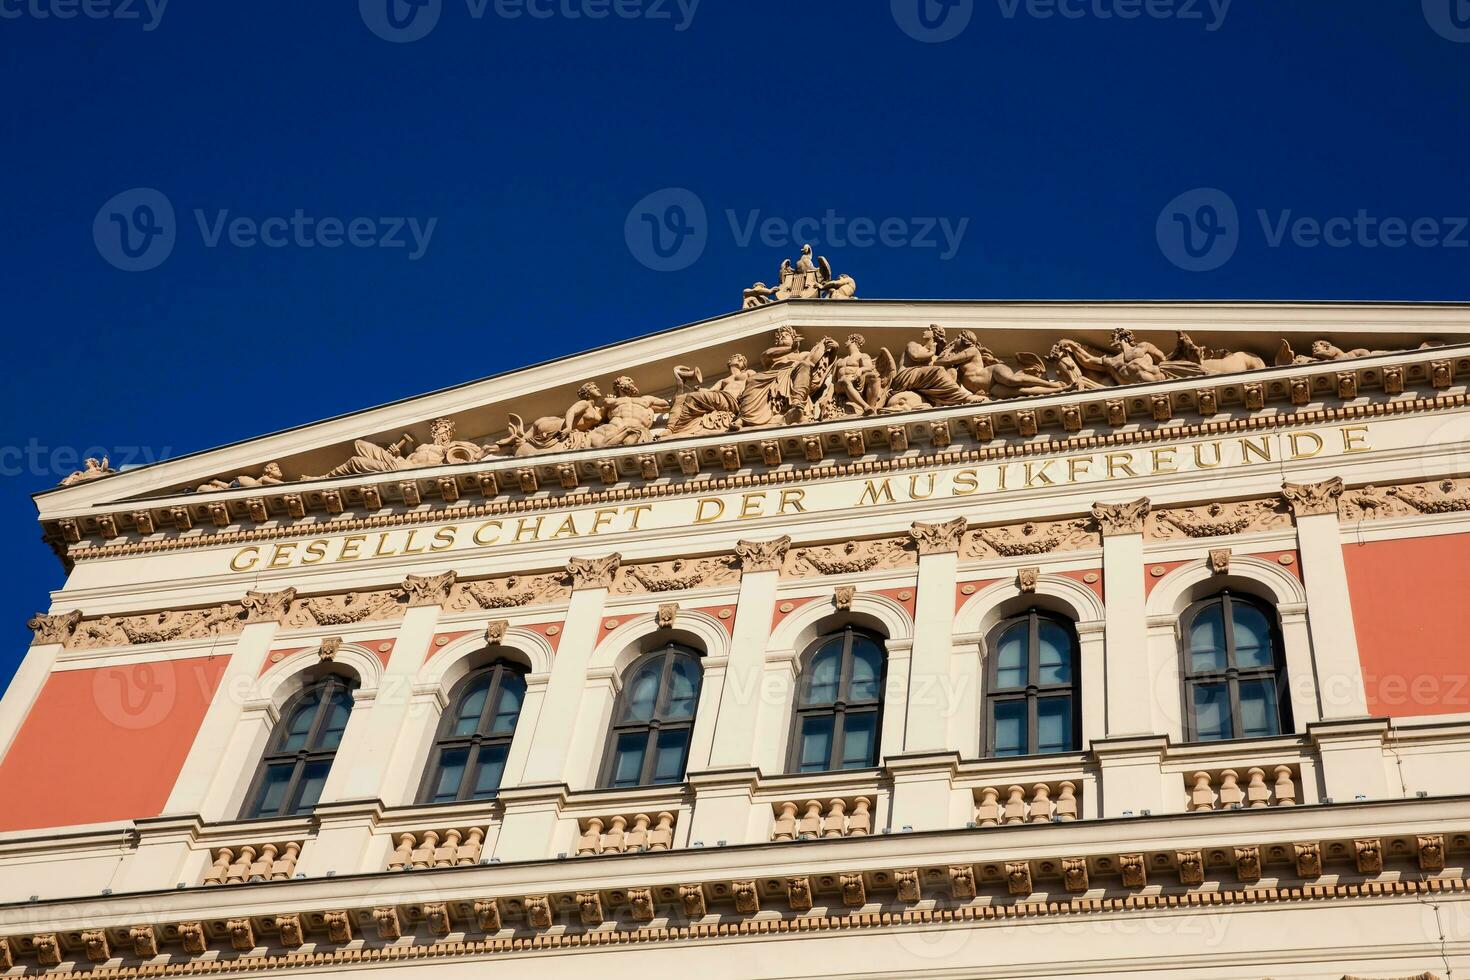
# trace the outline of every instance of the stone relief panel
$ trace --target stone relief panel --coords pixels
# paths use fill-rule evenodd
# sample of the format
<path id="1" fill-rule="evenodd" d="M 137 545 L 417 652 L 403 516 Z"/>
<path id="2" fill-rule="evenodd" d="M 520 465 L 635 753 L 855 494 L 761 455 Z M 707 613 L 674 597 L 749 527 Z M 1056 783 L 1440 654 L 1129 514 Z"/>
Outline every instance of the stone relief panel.
<path id="1" fill-rule="evenodd" d="M 1446 479 L 1413 484 L 1402 484 L 1385 487 L 1368 486 L 1343 493 L 1338 502 L 1341 519 L 1354 521 L 1436 514 L 1470 512 L 1470 480 Z"/>
<path id="2" fill-rule="evenodd" d="M 477 582 L 456 583 L 445 607 L 455 611 L 513 608 L 553 603 L 566 600 L 571 592 L 568 577 L 562 573 L 529 575 L 510 575 Z"/>
<path id="3" fill-rule="evenodd" d="M 1207 505 L 1156 509 L 1150 513 L 1147 524 L 1147 537 L 1158 539 L 1208 538 L 1290 527 L 1292 523 L 1290 510 L 1279 497 L 1259 500 L 1223 503 L 1215 501 Z"/>
<path id="4" fill-rule="evenodd" d="M 1016 558 L 1096 547 L 1100 544 L 1098 528 L 1092 520 L 1085 518 L 1067 520 L 1026 522 L 1012 525 L 976 528 L 966 534 L 961 550 L 962 559 Z"/>
<path id="5" fill-rule="evenodd" d="M 407 594 L 401 587 L 378 591 L 346 593 L 342 595 L 314 597 L 296 601 L 283 622 L 287 628 L 308 628 L 316 626 L 334 626 L 401 618 L 407 606 Z"/>
<path id="6" fill-rule="evenodd" d="M 788 555 L 783 570 L 783 577 L 808 577 L 849 574 L 883 569 L 907 567 L 917 564 L 917 549 L 912 538 L 905 535 L 886 538 L 848 541 L 844 543 L 814 547 L 793 549 Z"/>
<path id="7" fill-rule="evenodd" d="M 613 588 L 614 592 L 625 594 L 670 592 L 737 583 L 740 577 L 740 569 L 736 554 L 728 554 L 694 559 L 679 558 L 667 561 L 620 566 Z"/>

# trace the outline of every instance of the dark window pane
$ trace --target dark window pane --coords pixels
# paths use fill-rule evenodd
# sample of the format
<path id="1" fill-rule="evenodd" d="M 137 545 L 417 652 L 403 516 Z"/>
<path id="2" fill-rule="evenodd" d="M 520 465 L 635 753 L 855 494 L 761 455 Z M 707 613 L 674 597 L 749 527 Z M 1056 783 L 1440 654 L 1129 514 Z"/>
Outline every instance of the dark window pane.
<path id="1" fill-rule="evenodd" d="M 1063 685 L 1070 684 L 1072 680 L 1071 659 L 1072 645 L 1069 633 L 1059 625 L 1042 619 L 1038 624 L 1039 658 L 1039 669 L 1038 682 L 1042 685 Z"/>
<path id="2" fill-rule="evenodd" d="M 1228 739 L 1234 737 L 1231 723 L 1228 685 L 1224 683 L 1192 684 L 1191 693 L 1197 736 L 1198 740 L 1211 740 Z"/>
<path id="3" fill-rule="evenodd" d="M 1232 609 L 1236 665 L 1241 668 L 1271 667 L 1273 663 L 1271 630 L 1265 615 L 1256 607 L 1240 602 L 1232 602 Z"/>
<path id="4" fill-rule="evenodd" d="M 1239 685 L 1239 694 L 1241 710 L 1241 737 L 1265 737 L 1279 734 L 1279 717 L 1274 679 L 1242 680 Z"/>
<path id="5" fill-rule="evenodd" d="M 352 704 L 351 696 L 348 692 L 339 690 L 335 692 L 329 705 L 324 708 L 327 714 L 316 748 L 323 749 L 335 749 L 339 746 L 349 718 Z"/>
<path id="6" fill-rule="evenodd" d="M 683 781 L 690 731 L 681 729 L 659 732 L 656 749 L 657 753 L 653 776 L 653 783 L 675 783 Z"/>
<path id="7" fill-rule="evenodd" d="M 525 680 L 518 674 L 508 672 L 502 675 L 501 685 L 490 727 L 490 733 L 498 735 L 508 735 L 514 732 L 519 713 L 521 709 L 525 692 Z"/>
<path id="8" fill-rule="evenodd" d="M 445 750 L 441 755 L 440 773 L 432 794 L 432 802 L 448 802 L 456 799 L 462 782 L 468 751 L 464 749 Z"/>
<path id="9" fill-rule="evenodd" d="M 993 709 L 995 727 L 995 736 L 992 754 L 996 756 L 1016 756 L 1028 754 L 1027 735 L 1027 706 L 1024 700 L 995 701 Z"/>
<path id="10" fill-rule="evenodd" d="M 674 661 L 670 673 L 670 684 L 671 688 L 668 705 L 667 720 L 684 720 L 694 717 L 700 683 L 700 666 L 690 659 L 679 658 Z"/>
<path id="11" fill-rule="evenodd" d="M 654 715 L 663 663 L 662 659 L 655 659 L 641 669 L 631 683 L 628 693 L 625 720 L 632 721 L 650 721 Z"/>
<path id="12" fill-rule="evenodd" d="M 876 643 L 864 637 L 854 637 L 852 671 L 848 700 L 855 702 L 869 702 L 879 700 L 882 659 L 882 652 Z"/>
<path id="13" fill-rule="evenodd" d="M 508 745 L 501 744 L 481 747 L 478 760 L 472 794 L 472 799 L 485 799 L 495 796 L 503 778 L 506 758 L 508 754 Z"/>
<path id="14" fill-rule="evenodd" d="M 838 638 L 829 642 L 823 650 L 814 657 L 809 668 L 810 677 L 806 705 L 832 704 L 837 699 L 841 665 L 843 640 Z"/>
<path id="15" fill-rule="evenodd" d="M 297 787 L 296 800 L 289 812 L 295 814 L 306 812 L 316 805 L 320 797 L 326 781 L 330 767 L 330 761 L 311 762 L 305 766 L 301 780 Z"/>
<path id="16" fill-rule="evenodd" d="M 1038 719 L 1038 743 L 1036 753 L 1050 753 L 1072 751 L 1072 699 L 1068 697 L 1039 698 L 1037 705 Z"/>
<path id="17" fill-rule="evenodd" d="M 844 720 L 843 748 L 840 769 L 864 768 L 876 765 L 876 713 L 868 712 L 856 714 L 847 714 Z"/>
<path id="18" fill-rule="evenodd" d="M 613 787 L 635 787 L 640 783 L 647 738 L 646 732 L 640 731 L 621 735 L 617 738 L 611 783 Z"/>
<path id="19" fill-rule="evenodd" d="M 1029 661 L 1029 622 L 1021 621 L 1012 626 L 1003 633 L 997 646 L 996 688 L 1002 690 L 1023 688 L 1028 684 Z"/>
<path id="20" fill-rule="evenodd" d="M 803 719 L 800 738 L 799 771 L 804 772 L 819 772 L 828 770 L 831 755 L 834 719 L 831 715 L 807 716 Z"/>
<path id="21" fill-rule="evenodd" d="M 280 751 L 295 751 L 305 747 L 309 733 L 317 708 L 316 699 L 309 696 L 302 700 L 294 710 L 284 730 L 285 736 L 280 744 Z"/>
<path id="22" fill-rule="evenodd" d="M 1194 673 L 1223 670 L 1226 666 L 1226 651 L 1222 604 L 1217 603 L 1201 610 L 1191 623 L 1188 642 L 1190 657 L 1189 672 Z"/>
<path id="23" fill-rule="evenodd" d="M 280 810 L 294 767 L 294 762 L 268 766 L 265 772 L 255 805 L 248 812 L 248 816 L 261 816 L 276 815 Z"/>
<path id="24" fill-rule="evenodd" d="M 477 731 L 479 722 L 492 681 L 492 676 L 487 674 L 468 688 L 461 700 L 455 723 L 451 732 L 457 736 L 471 735 Z"/>

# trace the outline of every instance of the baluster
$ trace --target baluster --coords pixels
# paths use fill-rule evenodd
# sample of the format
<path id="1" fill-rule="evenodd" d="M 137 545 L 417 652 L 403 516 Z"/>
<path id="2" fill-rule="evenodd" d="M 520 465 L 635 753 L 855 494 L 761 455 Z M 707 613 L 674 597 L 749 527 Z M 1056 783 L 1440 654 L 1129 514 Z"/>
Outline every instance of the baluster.
<path id="1" fill-rule="evenodd" d="M 1024 797 L 1024 788 L 1018 785 L 1014 785 L 1008 788 L 1008 799 L 1004 807 L 1003 823 L 1008 825 L 1026 823 L 1027 806 Z"/>
<path id="2" fill-rule="evenodd" d="M 1200 771 L 1193 774 L 1194 785 L 1190 793 L 1188 809 L 1192 812 L 1214 810 L 1215 796 L 1211 786 L 1211 778 L 1207 772 Z"/>
<path id="3" fill-rule="evenodd" d="M 982 798 L 976 809 L 976 823 L 983 828 L 993 827 L 999 824 L 1001 814 L 998 800 L 999 792 L 995 787 L 986 787 L 981 790 Z"/>
<path id="4" fill-rule="evenodd" d="M 285 845 L 285 852 L 281 859 L 273 863 L 271 876 L 272 880 L 289 880 L 293 874 L 301 848 L 301 844 L 294 842 L 290 842 Z"/>
<path id="5" fill-rule="evenodd" d="M 225 883 L 229 868 L 233 860 L 233 851 L 227 847 L 217 849 L 215 859 L 204 880 L 204 885 L 220 885 Z"/>
<path id="6" fill-rule="evenodd" d="M 648 833 L 649 849 L 653 851 L 669 850 L 672 845 L 673 830 L 675 819 L 674 814 L 663 810 L 657 816 L 657 826 Z"/>
<path id="7" fill-rule="evenodd" d="M 806 811 L 799 825 L 800 836 L 804 839 L 814 838 L 820 835 L 822 823 L 821 803 L 815 800 L 808 800 L 805 805 Z"/>
<path id="8" fill-rule="evenodd" d="M 1052 804 L 1050 798 L 1050 790 L 1048 785 L 1043 783 L 1033 785 L 1033 795 L 1029 811 L 1031 823 L 1049 823 L 1052 815 Z"/>
<path id="9" fill-rule="evenodd" d="M 1221 785 L 1218 794 L 1220 809 L 1229 809 L 1243 805 L 1245 795 L 1238 784 L 1238 773 L 1232 769 L 1227 769 L 1221 772 Z"/>
<path id="10" fill-rule="evenodd" d="M 1263 768 L 1253 767 L 1248 770 L 1247 803 L 1248 808 L 1264 808 L 1269 806 L 1270 790 L 1265 781 Z"/>
<path id="11" fill-rule="evenodd" d="M 648 829 L 652 819 L 645 813 L 635 814 L 633 831 L 629 832 L 624 842 L 623 849 L 628 852 L 635 852 L 643 850 L 646 846 L 648 841 Z"/>
<path id="12" fill-rule="evenodd" d="M 845 836 L 846 828 L 845 812 L 846 808 L 846 802 L 838 797 L 829 801 L 829 811 L 823 823 L 823 838 L 833 838 Z"/>
<path id="13" fill-rule="evenodd" d="M 415 849 L 411 857 L 411 865 L 414 870 L 426 869 L 431 866 L 434 859 L 434 855 L 440 836 L 438 832 L 430 830 L 422 833 L 419 847 Z"/>
<path id="14" fill-rule="evenodd" d="M 601 852 L 621 853 L 624 849 L 625 831 L 627 822 L 625 817 L 619 815 L 611 818 L 611 828 L 602 838 Z"/>
<path id="15" fill-rule="evenodd" d="M 462 835 L 461 831 L 454 829 L 445 831 L 444 844 L 434 850 L 433 867 L 448 867 L 453 866 Z"/>
<path id="16" fill-rule="evenodd" d="M 789 841 L 795 839 L 797 832 L 797 804 L 793 802 L 785 802 L 780 804 L 780 814 L 776 817 L 772 830 L 772 841 Z"/>
<path id="17" fill-rule="evenodd" d="M 279 848 L 274 844 L 266 844 L 262 846 L 259 859 L 252 864 L 249 871 L 249 880 L 269 880 Z"/>
<path id="18" fill-rule="evenodd" d="M 1290 768 L 1284 765 L 1278 765 L 1274 770 L 1276 777 L 1274 788 L 1277 806 L 1294 806 L 1297 802 L 1297 792 Z"/>
<path id="19" fill-rule="evenodd" d="M 398 838 L 398 845 L 390 857 L 387 870 L 394 871 L 402 871 L 408 867 L 416 842 L 415 834 L 410 833 L 401 833 Z"/>
<path id="20" fill-rule="evenodd" d="M 228 869 L 226 879 L 227 884 L 241 883 L 249 879 L 249 871 L 255 860 L 257 849 L 252 845 L 245 845 L 240 847 L 239 851 L 235 860 Z"/>
<path id="21" fill-rule="evenodd" d="M 854 808 L 848 819 L 848 836 L 866 836 L 872 833 L 871 801 L 866 797 L 858 797 L 854 802 Z"/>
<path id="22" fill-rule="evenodd" d="M 1062 822 L 1070 822 L 1078 819 L 1078 809 L 1075 794 L 1075 784 L 1070 781 L 1062 781 L 1059 786 L 1059 795 L 1056 801 L 1056 815 Z"/>
<path id="23" fill-rule="evenodd" d="M 475 827 L 469 830 L 467 841 L 460 847 L 456 859 L 456 864 L 460 866 L 471 866 L 477 864 L 482 854 L 485 832 L 483 828 Z"/>
<path id="24" fill-rule="evenodd" d="M 593 855 L 600 852 L 604 823 L 599 817 L 588 818 L 586 828 L 578 839 L 576 852 L 578 856 Z"/>

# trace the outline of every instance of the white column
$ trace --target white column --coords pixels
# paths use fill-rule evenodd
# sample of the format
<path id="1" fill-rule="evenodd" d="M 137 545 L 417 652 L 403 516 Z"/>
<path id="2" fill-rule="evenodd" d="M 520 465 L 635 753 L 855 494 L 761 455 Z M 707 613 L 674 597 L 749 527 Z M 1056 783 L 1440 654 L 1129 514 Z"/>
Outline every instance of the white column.
<path id="1" fill-rule="evenodd" d="M 526 693 L 508 754 L 501 787 L 514 787 L 522 784 L 529 755 L 541 713 L 550 677 L 549 673 L 530 674 L 526 678 Z"/>
<path id="2" fill-rule="evenodd" d="M 4 758 L 52 671 L 56 661 L 80 618 L 80 613 L 68 616 L 37 615 L 29 623 L 36 634 L 32 644 L 0 700 L 0 761 Z"/>
<path id="3" fill-rule="evenodd" d="M 710 765 L 716 768 L 749 766 L 754 765 L 765 667 L 765 657 L 772 629 L 779 579 L 778 566 L 760 571 L 745 570 L 741 578 L 735 625 L 720 699 L 718 704 L 715 733 L 710 756 Z"/>
<path id="4" fill-rule="evenodd" d="M 596 788 L 621 680 L 616 670 L 609 667 L 586 671 L 580 700 L 573 717 L 565 726 L 570 729 L 570 739 L 560 777 L 573 791 Z"/>
<path id="5" fill-rule="evenodd" d="M 879 749 L 880 764 L 885 764 L 887 758 L 904 754 L 909 718 L 909 696 L 911 692 L 913 640 L 888 640 L 887 647 L 887 679 L 885 685 Z M 787 709 L 788 724 L 792 708 Z"/>
<path id="6" fill-rule="evenodd" d="M 788 740 L 791 732 L 798 664 L 798 654 L 793 650 L 772 651 L 766 655 L 758 698 L 760 707 L 754 755 L 755 764 L 766 776 L 787 772 Z"/>
<path id="7" fill-rule="evenodd" d="M 279 630 L 279 621 L 272 620 L 246 624 L 239 635 L 195 739 L 164 809 L 165 814 L 202 814 L 207 821 L 232 818 L 236 814 L 219 811 L 230 794 L 215 792 L 216 783 L 223 782 L 231 784 L 250 781 L 256 760 L 243 760 L 245 768 L 227 768 L 221 764 L 228 757 L 249 699 Z"/>
<path id="8" fill-rule="evenodd" d="M 981 700 L 983 653 L 983 635 L 978 632 L 954 636 L 954 652 L 951 658 L 949 686 L 946 697 L 950 710 L 947 745 L 960 753 L 961 758 L 974 759 L 980 757 L 981 747 L 982 708 Z"/>
<path id="9" fill-rule="evenodd" d="M 1104 569 L 1107 731 L 1108 737 L 1147 734 L 1153 731 L 1155 717 L 1149 671 L 1148 635 L 1145 620 L 1143 530 L 1150 503 L 1145 499 L 1127 504 L 1096 504 L 1092 510 L 1102 529 Z"/>
<path id="10" fill-rule="evenodd" d="M 686 767 L 686 773 L 701 771 L 709 767 L 718 723 L 718 713 L 726 680 L 729 657 L 705 657 L 703 661 L 702 677 L 690 747 Z"/>
<path id="11" fill-rule="evenodd" d="M 1294 727 L 1297 732 L 1304 732 L 1313 723 L 1321 720 L 1321 710 L 1314 672 L 1310 629 L 1305 602 L 1278 605 L 1277 611 L 1281 625 L 1289 691 Z"/>
<path id="12" fill-rule="evenodd" d="M 1366 693 L 1358 652 L 1336 503 L 1343 490 L 1342 479 L 1336 478 L 1313 485 L 1285 484 L 1283 493 L 1295 511 L 1299 554 L 1308 608 L 1308 621 L 1322 713 L 1324 720 L 1366 717 L 1367 713 Z"/>
<path id="13" fill-rule="evenodd" d="M 1105 738 L 1107 731 L 1107 701 L 1105 647 L 1106 626 L 1104 620 L 1076 623 L 1076 628 L 1079 644 L 1082 724 L 1081 748 L 1085 749 L 1096 739 Z"/>
<path id="14" fill-rule="evenodd" d="M 563 783 L 568 781 L 568 760 L 584 687 L 587 682 L 587 668 L 602 628 L 602 615 L 608 591 L 606 587 L 575 589 L 571 597 L 562 634 L 526 764 L 523 782 L 527 784 Z"/>
<path id="15" fill-rule="evenodd" d="M 949 723 L 956 710 L 950 693 L 951 663 L 954 657 L 953 628 L 958 555 L 956 550 L 937 550 L 921 540 L 916 593 L 914 641 L 910 664 L 904 752 L 940 751 L 949 746 Z M 957 550 L 960 539 L 956 534 L 951 542 Z"/>

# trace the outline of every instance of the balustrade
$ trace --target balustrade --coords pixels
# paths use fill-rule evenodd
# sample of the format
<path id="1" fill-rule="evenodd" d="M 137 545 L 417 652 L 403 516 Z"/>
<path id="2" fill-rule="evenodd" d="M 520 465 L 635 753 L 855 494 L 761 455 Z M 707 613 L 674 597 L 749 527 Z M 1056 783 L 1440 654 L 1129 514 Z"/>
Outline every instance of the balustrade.
<path id="1" fill-rule="evenodd" d="M 575 854 L 580 857 L 609 853 L 631 853 L 645 851 L 665 851 L 672 847 L 676 819 L 673 813 L 664 810 L 651 817 L 645 813 L 604 817 L 591 817 L 581 820 Z"/>
<path id="2" fill-rule="evenodd" d="M 466 829 L 431 830 L 416 832 L 405 832 L 394 834 L 398 845 L 389 857 L 387 871 L 400 871 L 459 866 L 472 866 L 478 864 L 483 850 L 486 831 L 479 826 Z"/>
<path id="3" fill-rule="evenodd" d="M 870 835 L 873 831 L 872 820 L 872 801 L 866 795 L 849 799 L 839 798 L 830 799 L 825 806 L 818 800 L 807 800 L 804 804 L 788 801 L 774 804 L 775 820 L 772 830 L 772 841 L 784 841 L 802 839 L 833 838 Z"/>
<path id="4" fill-rule="evenodd" d="M 1245 770 L 1244 785 L 1237 769 L 1229 768 L 1216 771 L 1196 771 L 1185 776 L 1186 806 L 1189 811 L 1207 811 L 1296 805 L 1299 801 L 1296 772 L 1288 765 L 1277 765 L 1268 768 L 1257 766 Z"/>
<path id="5" fill-rule="evenodd" d="M 217 847 L 212 851 L 213 862 L 205 875 L 203 885 L 238 884 L 255 881 L 277 881 L 291 879 L 302 847 L 302 842 L 292 841 L 283 843 L 250 844 Z"/>
<path id="6" fill-rule="evenodd" d="M 1031 785 L 1029 792 L 1023 785 L 1013 784 L 1002 790 L 992 785 L 976 790 L 975 825 L 982 828 L 1030 823 L 1069 822 L 1079 818 L 1079 803 L 1076 784 L 1068 779 L 1054 783 L 1039 782 Z"/>

